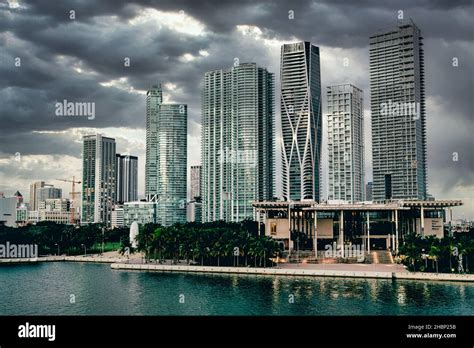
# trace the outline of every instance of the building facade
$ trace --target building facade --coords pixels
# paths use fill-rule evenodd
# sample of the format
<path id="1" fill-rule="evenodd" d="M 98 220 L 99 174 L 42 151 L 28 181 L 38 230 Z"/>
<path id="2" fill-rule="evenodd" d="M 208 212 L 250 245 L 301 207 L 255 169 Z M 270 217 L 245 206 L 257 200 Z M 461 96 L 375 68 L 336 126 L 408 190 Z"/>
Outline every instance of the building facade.
<path id="1" fill-rule="evenodd" d="M 31 210 L 37 210 L 38 205 L 37 192 L 39 188 L 45 187 L 45 182 L 43 181 L 38 181 L 31 184 L 30 185 L 30 192 L 29 201 Z"/>
<path id="2" fill-rule="evenodd" d="M 150 223 L 159 223 L 158 218 L 158 208 L 159 204 L 156 202 L 147 202 L 137 201 L 135 202 L 128 202 L 124 203 L 123 208 L 123 222 L 125 227 L 130 227 L 135 220 L 139 225 Z"/>
<path id="3" fill-rule="evenodd" d="M 116 202 L 120 203 L 138 200 L 138 157 L 129 155 L 124 155 L 116 154 Z"/>
<path id="4" fill-rule="evenodd" d="M 40 202 L 44 201 L 48 199 L 55 199 L 62 198 L 62 189 L 60 188 L 56 188 L 51 185 L 44 185 L 46 186 L 37 189 L 37 192 L 36 197 L 37 201 L 36 206 L 39 207 L 40 203 Z"/>
<path id="5" fill-rule="evenodd" d="M 372 182 L 368 182 L 366 185 L 366 201 L 372 201 L 373 199 L 372 193 L 372 189 L 373 183 Z"/>
<path id="6" fill-rule="evenodd" d="M 146 144 L 145 191 L 147 201 L 157 203 L 158 222 L 163 225 L 169 225 L 179 222 L 186 223 L 187 169 L 187 104 L 173 104 L 163 103 L 163 96 L 161 86 L 154 85 L 147 93 L 146 106 Z"/>
<path id="7" fill-rule="evenodd" d="M 363 120 L 363 92 L 358 87 L 348 84 L 327 87 L 328 119 L 328 166 L 329 170 L 328 183 L 328 200 L 341 200 L 351 203 L 365 201 L 364 186 L 364 143 Z"/>
<path id="8" fill-rule="evenodd" d="M 201 180 L 202 166 L 198 165 L 194 166 L 191 166 L 190 175 L 190 199 L 191 201 L 201 197 Z"/>
<path id="9" fill-rule="evenodd" d="M 12 227 L 16 226 L 17 216 L 16 209 L 23 205 L 23 198 L 21 194 L 17 191 L 13 196 L 9 197 L 5 197 L 4 193 L 0 191 L 0 225 L 4 225 L 7 226 Z"/>
<path id="10" fill-rule="evenodd" d="M 70 200 L 61 198 L 56 198 L 54 199 L 47 199 L 40 202 L 38 208 L 38 221 L 50 221 L 61 224 L 70 224 L 71 220 L 71 209 L 73 209 Z M 75 211 L 74 221 L 78 219 L 78 213 Z M 36 222 L 35 220 L 30 222 Z"/>
<path id="11" fill-rule="evenodd" d="M 300 200 L 313 199 L 319 201 L 320 197 L 321 181 L 320 159 L 321 155 L 322 129 L 321 83 L 320 76 L 320 59 L 319 48 L 308 42 L 299 42 L 291 44 L 286 44 L 281 47 L 281 106 L 282 148 L 282 168 L 283 200 Z"/>
<path id="12" fill-rule="evenodd" d="M 111 226 L 113 229 L 116 228 L 120 228 L 124 227 L 124 210 L 123 205 L 115 205 L 114 209 L 111 214 Z"/>
<path id="13" fill-rule="evenodd" d="M 83 141 L 83 169 L 82 192 L 82 223 L 103 223 L 110 224 L 112 212 L 116 197 L 116 185 L 115 181 L 116 175 L 116 146 L 115 139 L 102 136 L 101 134 L 84 136 Z"/>
<path id="14" fill-rule="evenodd" d="M 424 54 L 421 33 L 417 26 L 412 22 L 389 30 L 380 31 L 370 37 L 370 79 L 371 101 L 372 136 L 373 186 L 373 201 L 381 201 L 391 199 L 426 199 L 427 185 L 425 100 L 424 87 Z"/>
<path id="15" fill-rule="evenodd" d="M 201 96 L 202 134 L 201 141 L 202 185 L 202 222 L 221 220 L 230 221 L 239 221 L 254 217 L 252 200 L 268 200 L 274 196 L 274 148 L 275 129 L 274 110 L 274 75 L 253 63 L 244 63 L 235 66 L 228 70 L 219 70 L 207 72 L 203 78 Z"/>

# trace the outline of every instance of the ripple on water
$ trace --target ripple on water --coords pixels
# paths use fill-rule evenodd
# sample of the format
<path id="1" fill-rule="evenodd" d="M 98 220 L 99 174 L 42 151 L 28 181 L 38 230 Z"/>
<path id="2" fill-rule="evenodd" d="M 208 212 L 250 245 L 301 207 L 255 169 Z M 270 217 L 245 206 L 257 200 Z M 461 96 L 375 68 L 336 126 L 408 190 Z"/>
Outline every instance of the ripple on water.
<path id="1" fill-rule="evenodd" d="M 133 272 L 111 270 L 109 265 L 81 263 L 58 263 L 0 266 L 0 315 L 200 315 L 435 315 L 474 315 L 474 284 L 456 283 L 389 280 L 383 279 L 321 278 L 244 275 L 235 275 Z M 73 294 L 75 301 L 71 301 Z"/>

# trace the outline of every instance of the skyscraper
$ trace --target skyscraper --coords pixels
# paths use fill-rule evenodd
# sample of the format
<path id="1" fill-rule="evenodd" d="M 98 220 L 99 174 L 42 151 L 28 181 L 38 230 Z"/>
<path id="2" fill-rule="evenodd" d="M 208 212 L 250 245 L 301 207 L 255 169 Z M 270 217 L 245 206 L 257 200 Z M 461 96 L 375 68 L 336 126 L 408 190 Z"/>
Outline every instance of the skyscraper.
<path id="1" fill-rule="evenodd" d="M 164 104 L 161 86 L 155 85 L 147 92 L 146 107 L 146 143 L 145 190 L 147 201 L 157 203 L 157 222 L 163 225 L 170 225 L 177 222 L 186 222 L 187 168 L 187 104 Z"/>
<path id="2" fill-rule="evenodd" d="M 422 39 L 419 28 L 411 22 L 391 29 L 378 32 L 370 37 L 370 78 L 371 100 L 372 135 L 373 177 L 373 201 L 379 201 L 389 199 L 425 199 L 427 188 L 426 155 L 426 135 L 424 81 L 424 56 Z"/>
<path id="3" fill-rule="evenodd" d="M 116 154 L 116 202 L 120 203 L 134 201 L 138 200 L 138 157 L 129 155 L 124 155 Z"/>
<path id="4" fill-rule="evenodd" d="M 37 190 L 40 188 L 45 187 L 45 182 L 43 181 L 38 181 L 31 184 L 30 185 L 30 195 L 29 197 L 30 209 L 34 211 L 35 210 L 37 210 L 38 204 L 37 194 Z"/>
<path id="5" fill-rule="evenodd" d="M 110 224 L 111 220 L 111 212 L 115 203 L 116 195 L 116 185 L 115 181 L 116 175 L 116 146 L 115 139 L 102 136 L 101 134 L 84 136 L 83 141 L 83 169 L 82 192 L 82 223 L 105 223 Z"/>
<path id="6" fill-rule="evenodd" d="M 202 186 L 203 222 L 219 220 L 238 221 L 248 218 L 255 218 L 251 202 L 255 200 L 268 200 L 274 196 L 274 136 L 275 132 L 274 109 L 274 75 L 253 63 L 244 63 L 235 66 L 228 70 L 217 70 L 206 73 L 202 82 L 201 102 L 202 106 Z"/>
<path id="7" fill-rule="evenodd" d="M 201 178 L 202 166 L 198 165 L 194 166 L 191 166 L 190 177 L 190 199 L 192 200 L 196 200 L 196 197 L 200 199 L 201 195 Z"/>
<path id="8" fill-rule="evenodd" d="M 187 221 L 192 222 L 202 222 L 202 208 L 201 185 L 201 180 L 202 166 L 197 165 L 195 166 L 191 166 L 190 177 L 190 200 L 187 205 Z"/>
<path id="9" fill-rule="evenodd" d="M 322 115 L 320 69 L 320 59 L 319 48 L 308 42 L 300 42 L 291 44 L 286 44 L 281 47 L 281 106 L 282 148 L 282 172 L 283 198 L 287 200 L 320 199 L 320 183 L 321 179 L 320 164 L 322 132 Z"/>
<path id="10" fill-rule="evenodd" d="M 333 200 L 343 200 L 351 203 L 365 201 L 364 188 L 364 145 L 363 122 L 363 92 L 358 87 L 348 84 L 327 87 L 328 119 L 328 161 L 329 169 L 328 192 L 328 199 Z"/>

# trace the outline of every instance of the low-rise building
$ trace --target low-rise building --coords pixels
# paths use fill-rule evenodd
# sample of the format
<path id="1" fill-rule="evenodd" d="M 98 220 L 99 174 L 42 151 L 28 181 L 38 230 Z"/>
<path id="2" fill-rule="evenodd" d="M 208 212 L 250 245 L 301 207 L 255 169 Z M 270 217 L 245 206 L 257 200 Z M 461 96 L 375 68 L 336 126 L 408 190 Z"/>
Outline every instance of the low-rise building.
<path id="1" fill-rule="evenodd" d="M 133 202 L 128 202 L 124 203 L 123 207 L 123 211 L 124 227 L 131 227 L 132 222 L 136 221 L 140 225 L 150 223 L 157 223 L 157 217 L 158 203 L 154 202 L 140 201 Z"/>
<path id="2" fill-rule="evenodd" d="M 14 227 L 16 226 L 17 216 L 16 209 L 23 204 L 23 198 L 20 192 L 17 191 L 13 196 L 9 197 L 5 197 L 3 192 L 0 193 L 0 225 L 6 225 L 4 226 Z"/>
<path id="3" fill-rule="evenodd" d="M 111 226 L 114 230 L 114 228 L 119 228 L 124 227 L 124 210 L 123 205 L 116 205 L 114 209 L 111 214 Z"/>
<path id="4" fill-rule="evenodd" d="M 313 201 L 303 201 L 257 202 L 253 203 L 258 218 L 263 220 L 265 227 L 264 233 L 280 242 L 285 250 L 294 250 L 296 239 L 300 243 L 299 249 L 311 250 L 316 253 L 335 243 L 339 246 L 358 245 L 368 252 L 372 249 L 397 251 L 405 235 L 412 233 L 416 233 L 424 237 L 433 235 L 439 238 L 444 237 L 444 223 L 452 208 L 464 204 L 459 200 L 447 200 L 425 201 L 390 201 L 386 203 L 370 203 L 345 204 L 329 202 L 325 203 L 320 203 Z"/>

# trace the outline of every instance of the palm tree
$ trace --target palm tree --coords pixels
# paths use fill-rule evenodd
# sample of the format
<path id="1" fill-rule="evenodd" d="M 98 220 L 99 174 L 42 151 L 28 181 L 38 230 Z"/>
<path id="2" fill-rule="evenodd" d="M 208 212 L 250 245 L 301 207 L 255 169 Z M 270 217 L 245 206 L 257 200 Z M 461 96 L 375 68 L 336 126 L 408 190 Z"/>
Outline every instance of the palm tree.
<path id="1" fill-rule="evenodd" d="M 468 256 L 469 254 L 472 250 L 472 241 L 470 237 L 465 235 L 464 235 L 459 238 L 458 245 L 458 250 L 459 254 L 464 256 L 466 260 L 466 265 L 465 272 L 469 273 L 468 264 Z"/>
<path id="2" fill-rule="evenodd" d="M 434 243 L 430 246 L 429 253 L 429 257 L 430 257 L 432 261 L 436 262 L 436 273 L 438 273 L 438 260 L 441 254 L 441 250 L 440 246 L 436 245 L 438 243 Z"/>

